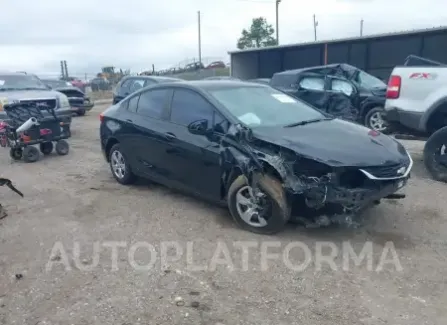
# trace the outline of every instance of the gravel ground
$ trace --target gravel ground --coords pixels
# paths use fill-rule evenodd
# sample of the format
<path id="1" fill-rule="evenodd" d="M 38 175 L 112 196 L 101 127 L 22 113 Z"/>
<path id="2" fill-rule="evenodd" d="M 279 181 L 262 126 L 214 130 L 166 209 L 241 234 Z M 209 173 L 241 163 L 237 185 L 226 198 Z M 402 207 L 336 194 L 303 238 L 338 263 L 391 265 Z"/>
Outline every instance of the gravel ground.
<path id="1" fill-rule="evenodd" d="M 0 324 L 69 324 L 141 325 L 146 324 L 301 324 L 406 324 L 447 324 L 447 294 L 444 290 L 446 282 L 447 223 L 442 211 L 447 211 L 445 196 L 446 185 L 430 180 L 423 166 L 420 154 L 423 144 L 418 142 L 404 142 L 413 154 L 415 165 L 411 181 L 405 190 L 407 199 L 385 202 L 366 212 L 360 228 L 340 227 L 309 229 L 292 225 L 276 236 L 259 236 L 236 228 L 225 210 L 154 184 L 143 182 L 130 187 L 119 186 L 113 179 L 99 149 L 97 116 L 103 107 L 98 107 L 84 117 L 74 119 L 71 150 L 68 156 L 49 156 L 33 164 L 11 161 L 6 149 L 1 150 L 2 177 L 10 178 L 26 197 L 21 198 L 5 187 L 1 187 L 2 201 L 9 213 L 0 223 Z M 268 244 L 269 254 L 288 252 L 287 245 L 307 245 L 311 263 L 300 270 L 289 266 L 305 263 L 305 249 L 291 249 L 287 260 L 277 256 L 265 263 L 262 247 Z M 367 264 L 367 258 L 356 265 L 354 259 L 343 260 L 349 245 L 358 255 L 363 248 L 372 248 L 372 265 Z M 320 263 L 317 243 L 325 245 L 322 254 L 334 253 L 333 265 Z M 245 242 L 258 247 L 249 249 L 247 266 L 241 249 L 236 242 Z M 111 244 L 122 245 L 113 259 Z M 392 262 L 382 266 L 385 259 Z M 225 266 L 221 260 L 227 257 Z"/>

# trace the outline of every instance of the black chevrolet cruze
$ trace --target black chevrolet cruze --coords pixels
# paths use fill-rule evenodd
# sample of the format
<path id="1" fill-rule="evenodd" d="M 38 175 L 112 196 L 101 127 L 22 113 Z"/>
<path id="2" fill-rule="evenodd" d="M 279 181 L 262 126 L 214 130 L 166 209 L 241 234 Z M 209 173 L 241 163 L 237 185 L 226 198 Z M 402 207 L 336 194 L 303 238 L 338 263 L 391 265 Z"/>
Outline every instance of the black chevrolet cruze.
<path id="1" fill-rule="evenodd" d="M 402 145 L 392 138 L 359 125 L 329 116 L 301 101 L 266 85 L 237 81 L 195 81 L 165 83 L 145 88 L 131 95 L 121 102 L 112 106 L 100 115 L 100 133 L 102 149 L 114 177 L 120 184 L 130 184 L 139 176 L 170 187 L 188 191 L 203 198 L 226 204 L 236 223 L 243 228 L 257 233 L 268 234 L 280 231 L 290 219 L 308 212 L 307 218 L 317 221 L 323 216 L 328 220 L 337 220 L 355 217 L 366 208 L 387 198 L 404 198 L 397 191 L 406 185 L 413 163 L 411 157 Z"/>

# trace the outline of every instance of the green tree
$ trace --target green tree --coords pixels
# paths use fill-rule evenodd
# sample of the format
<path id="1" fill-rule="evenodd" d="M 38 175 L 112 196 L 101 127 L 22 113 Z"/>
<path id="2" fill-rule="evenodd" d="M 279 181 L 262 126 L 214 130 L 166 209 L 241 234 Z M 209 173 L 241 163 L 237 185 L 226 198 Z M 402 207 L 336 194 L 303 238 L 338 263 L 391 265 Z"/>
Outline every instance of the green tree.
<path id="1" fill-rule="evenodd" d="M 240 37 L 237 42 L 237 48 L 239 49 L 256 48 L 277 45 L 277 39 L 272 35 L 276 32 L 270 23 L 269 25 L 265 17 L 259 17 L 252 20 L 251 26 L 249 30 L 243 29 Z"/>

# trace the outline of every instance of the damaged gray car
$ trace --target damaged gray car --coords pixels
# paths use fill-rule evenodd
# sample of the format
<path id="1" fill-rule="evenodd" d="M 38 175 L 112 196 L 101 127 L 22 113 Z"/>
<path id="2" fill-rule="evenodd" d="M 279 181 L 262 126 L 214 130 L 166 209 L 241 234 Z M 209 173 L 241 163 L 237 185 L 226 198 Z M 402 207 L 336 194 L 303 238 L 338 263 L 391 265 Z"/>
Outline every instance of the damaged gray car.
<path id="1" fill-rule="evenodd" d="M 281 231 L 288 221 L 302 219 L 309 225 L 326 225 L 332 222 L 351 222 L 365 209 L 385 199 L 405 198 L 398 191 L 407 184 L 413 163 L 411 157 L 402 145 L 392 138 L 354 123 L 332 117 L 289 95 L 265 85 L 236 81 L 192 81 L 157 85 L 142 89 L 106 110 L 100 117 L 101 122 L 100 133 L 102 150 L 116 180 L 122 184 L 130 184 L 138 177 L 143 177 L 168 186 L 191 192 L 202 197 L 227 205 L 236 223 L 244 229 L 257 233 L 270 234 Z"/>

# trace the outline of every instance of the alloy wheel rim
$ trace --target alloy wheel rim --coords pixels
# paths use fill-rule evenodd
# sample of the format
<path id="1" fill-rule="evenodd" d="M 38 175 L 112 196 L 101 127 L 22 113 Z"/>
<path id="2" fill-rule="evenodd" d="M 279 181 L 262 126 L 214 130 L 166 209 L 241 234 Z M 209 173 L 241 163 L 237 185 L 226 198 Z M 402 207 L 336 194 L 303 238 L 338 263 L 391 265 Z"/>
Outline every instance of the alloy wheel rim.
<path id="1" fill-rule="evenodd" d="M 125 177 L 126 169 L 125 160 L 122 154 L 118 151 L 114 151 L 111 156 L 111 163 L 113 171 L 116 176 L 121 179 Z"/>
<path id="2" fill-rule="evenodd" d="M 372 114 L 370 118 L 370 124 L 371 128 L 377 131 L 384 131 L 386 128 L 386 124 L 381 113 L 379 112 L 375 112 L 377 113 Z"/>
<path id="3" fill-rule="evenodd" d="M 252 187 L 247 185 L 238 190 L 236 194 L 236 205 L 237 211 L 241 219 L 247 224 L 253 227 L 257 227 L 258 228 L 267 226 L 267 220 L 262 216 L 261 212 L 263 208 L 259 204 L 254 196 Z"/>

